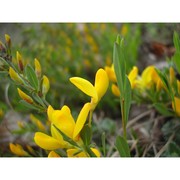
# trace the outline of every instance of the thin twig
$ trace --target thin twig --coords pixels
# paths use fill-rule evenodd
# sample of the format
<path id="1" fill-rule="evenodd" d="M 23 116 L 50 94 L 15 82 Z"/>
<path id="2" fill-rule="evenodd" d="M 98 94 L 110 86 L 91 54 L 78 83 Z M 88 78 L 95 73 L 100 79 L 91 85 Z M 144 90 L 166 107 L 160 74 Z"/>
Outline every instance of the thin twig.
<path id="1" fill-rule="evenodd" d="M 160 150 L 156 155 L 155 157 L 160 157 L 162 153 L 166 150 L 168 146 L 173 139 L 175 135 L 175 133 L 173 133 L 170 137 L 167 142 Z"/>
<path id="2" fill-rule="evenodd" d="M 14 110 L 9 99 L 8 93 L 10 84 L 8 83 L 5 87 L 5 100 L 6 102 L 12 110 Z"/>

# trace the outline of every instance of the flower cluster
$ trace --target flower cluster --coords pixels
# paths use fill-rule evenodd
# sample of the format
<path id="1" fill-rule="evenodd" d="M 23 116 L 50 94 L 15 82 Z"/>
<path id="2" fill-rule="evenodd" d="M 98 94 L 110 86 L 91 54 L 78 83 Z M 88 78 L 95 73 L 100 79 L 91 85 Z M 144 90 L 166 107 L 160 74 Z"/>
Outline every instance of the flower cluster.
<path id="1" fill-rule="evenodd" d="M 151 65 L 151 66 L 146 67 L 141 74 L 142 75 L 138 75 L 138 69 L 135 65 L 129 73 L 128 76 L 131 86 L 132 89 L 136 90 L 136 93 L 139 93 L 142 98 L 146 98 L 149 97 L 149 93 L 153 91 L 153 94 L 159 95 L 157 99 L 151 99 L 155 101 L 159 101 L 161 100 L 160 96 L 162 92 L 170 95 L 171 96 L 168 90 L 170 88 L 173 95 L 171 99 L 172 103 L 172 108 L 176 113 L 179 117 L 180 115 L 179 105 L 180 103 L 180 82 L 175 76 L 175 72 L 173 67 L 171 65 L 168 71 L 170 71 L 166 74 L 168 74 L 167 81 L 165 82 L 163 81 L 158 72 L 158 70 L 155 66 Z M 112 93 L 116 96 L 120 97 L 120 92 L 116 84 L 117 80 L 115 75 L 114 68 L 113 64 L 112 63 L 111 67 L 107 66 L 106 65 L 105 70 L 107 73 L 109 78 L 112 82 Z"/>
<path id="2" fill-rule="evenodd" d="M 92 147 L 88 147 L 91 145 L 86 146 L 81 137 L 81 132 L 85 125 L 89 114 L 91 114 L 88 126 L 91 128 L 91 123 L 92 113 L 99 102 L 105 93 L 108 87 L 109 82 L 108 77 L 106 73 L 103 69 L 99 69 L 96 74 L 94 87 L 89 81 L 79 77 L 74 77 L 70 78 L 70 81 L 83 92 L 91 97 L 91 102 L 85 103 L 78 116 L 75 121 L 68 106 L 64 105 L 60 110 L 56 110 L 50 105 L 47 110 L 48 118 L 50 122 L 51 132 L 51 136 L 41 132 L 36 132 L 34 138 L 36 144 L 42 148 L 46 150 L 50 150 L 49 157 L 57 157 L 58 153 L 54 151 L 60 149 L 65 149 L 66 153 L 68 157 L 90 157 L 93 153 L 96 157 L 100 157 L 100 153 L 97 148 Z"/>

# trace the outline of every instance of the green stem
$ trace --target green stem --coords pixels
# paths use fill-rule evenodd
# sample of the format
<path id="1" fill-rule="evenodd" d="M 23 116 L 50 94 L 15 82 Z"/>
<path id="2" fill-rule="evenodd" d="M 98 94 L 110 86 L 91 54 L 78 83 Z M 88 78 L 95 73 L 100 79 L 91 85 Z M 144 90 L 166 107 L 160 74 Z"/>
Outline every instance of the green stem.
<path id="1" fill-rule="evenodd" d="M 88 124 L 90 128 L 91 126 L 92 120 L 92 116 L 93 112 L 91 109 L 89 116 L 89 123 Z"/>
<path id="2" fill-rule="evenodd" d="M 125 113 L 124 100 L 123 98 L 121 101 L 121 109 L 122 119 L 123 133 L 124 139 L 128 138 L 127 137 L 126 126 Z"/>

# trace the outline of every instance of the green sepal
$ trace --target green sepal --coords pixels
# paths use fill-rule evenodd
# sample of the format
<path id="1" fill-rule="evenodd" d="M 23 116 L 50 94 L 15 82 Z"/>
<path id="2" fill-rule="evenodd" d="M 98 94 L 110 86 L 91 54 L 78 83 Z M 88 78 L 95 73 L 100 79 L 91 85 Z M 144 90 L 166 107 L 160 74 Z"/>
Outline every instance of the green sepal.
<path id="1" fill-rule="evenodd" d="M 80 136 L 82 139 L 85 145 L 89 145 L 91 143 L 92 135 L 92 128 L 88 126 L 90 125 L 86 124 L 81 131 Z"/>

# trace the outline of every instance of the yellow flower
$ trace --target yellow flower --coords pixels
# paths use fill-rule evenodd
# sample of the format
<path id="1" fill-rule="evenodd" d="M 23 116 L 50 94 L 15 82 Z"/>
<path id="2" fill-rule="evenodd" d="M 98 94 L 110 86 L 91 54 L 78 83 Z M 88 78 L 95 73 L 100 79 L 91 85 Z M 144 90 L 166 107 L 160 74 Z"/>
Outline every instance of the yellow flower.
<path id="1" fill-rule="evenodd" d="M 147 69 L 146 67 L 142 73 L 141 77 L 137 80 L 136 79 L 136 83 L 140 89 L 144 90 L 145 89 L 150 89 L 154 83 L 156 86 L 156 90 L 158 91 L 162 88 L 164 87 L 162 82 L 161 79 L 156 71 L 154 66 L 148 66 Z"/>
<path id="2" fill-rule="evenodd" d="M 29 154 L 25 151 L 21 145 L 17 144 L 10 143 L 9 145 L 11 152 L 18 156 L 29 156 Z"/>
<path id="3" fill-rule="evenodd" d="M 78 77 L 74 77 L 70 78 L 71 83 L 72 83 L 78 88 L 86 94 L 93 98 L 91 98 L 91 110 L 94 110 L 96 106 L 101 99 L 104 95 L 107 90 L 109 84 L 109 80 L 106 71 L 102 69 L 99 69 L 96 74 L 95 80 L 95 84 L 94 86 L 88 81 L 82 78 Z"/>
<path id="4" fill-rule="evenodd" d="M 129 80 L 131 85 L 131 88 L 134 89 L 136 84 L 136 79 L 138 75 L 138 69 L 135 65 L 132 70 L 129 72 L 128 77 Z M 117 82 L 117 79 L 115 73 L 113 63 L 111 67 L 107 66 L 105 66 L 105 70 L 109 78 L 112 82 Z"/>
<path id="5" fill-rule="evenodd" d="M 146 67 L 142 73 L 141 78 L 138 80 L 138 84 L 143 88 L 150 88 L 153 82 L 152 77 L 152 75 L 154 71 L 154 66 L 148 66 L 147 69 Z"/>
<path id="6" fill-rule="evenodd" d="M 89 157 L 89 156 L 86 152 L 82 151 L 78 152 L 80 151 L 77 149 L 68 149 L 67 152 L 67 156 L 70 157 Z M 92 152 L 97 156 L 95 157 L 100 157 L 100 152 L 95 148 L 91 148 Z"/>
<path id="7" fill-rule="evenodd" d="M 64 140 L 62 136 L 54 126 L 54 125 L 62 132 L 67 136 L 73 140 L 78 142 L 80 139 L 79 134 L 81 131 L 85 123 L 90 110 L 90 103 L 86 103 L 81 110 L 76 121 L 75 123 L 75 121 L 71 114 L 71 112 L 68 106 L 63 106 L 61 110 L 54 110 L 51 105 L 48 107 L 48 111 L 47 111 L 49 119 L 51 122 L 51 133 L 52 137 L 40 132 L 35 133 L 35 135 L 34 139 L 37 145 L 38 145 L 42 148 L 48 150 L 54 150 L 60 148 L 67 148 L 71 147 L 69 143 L 65 141 Z"/>
<path id="8" fill-rule="evenodd" d="M 52 151 L 48 154 L 48 158 L 51 158 L 60 157 L 59 154 L 55 153 L 57 152 Z"/>
<path id="9" fill-rule="evenodd" d="M 17 88 L 19 96 L 28 103 L 31 104 L 33 103 L 33 99 L 21 90 L 18 88 Z"/>
<path id="10" fill-rule="evenodd" d="M 16 73 L 14 69 L 10 67 L 9 70 L 9 74 L 12 80 L 18 83 L 22 84 L 23 82 L 19 75 Z"/>
<path id="11" fill-rule="evenodd" d="M 174 97 L 174 101 L 176 102 L 172 102 L 172 107 L 174 111 L 175 111 L 178 116 L 180 116 L 180 98 L 176 97 Z"/>

